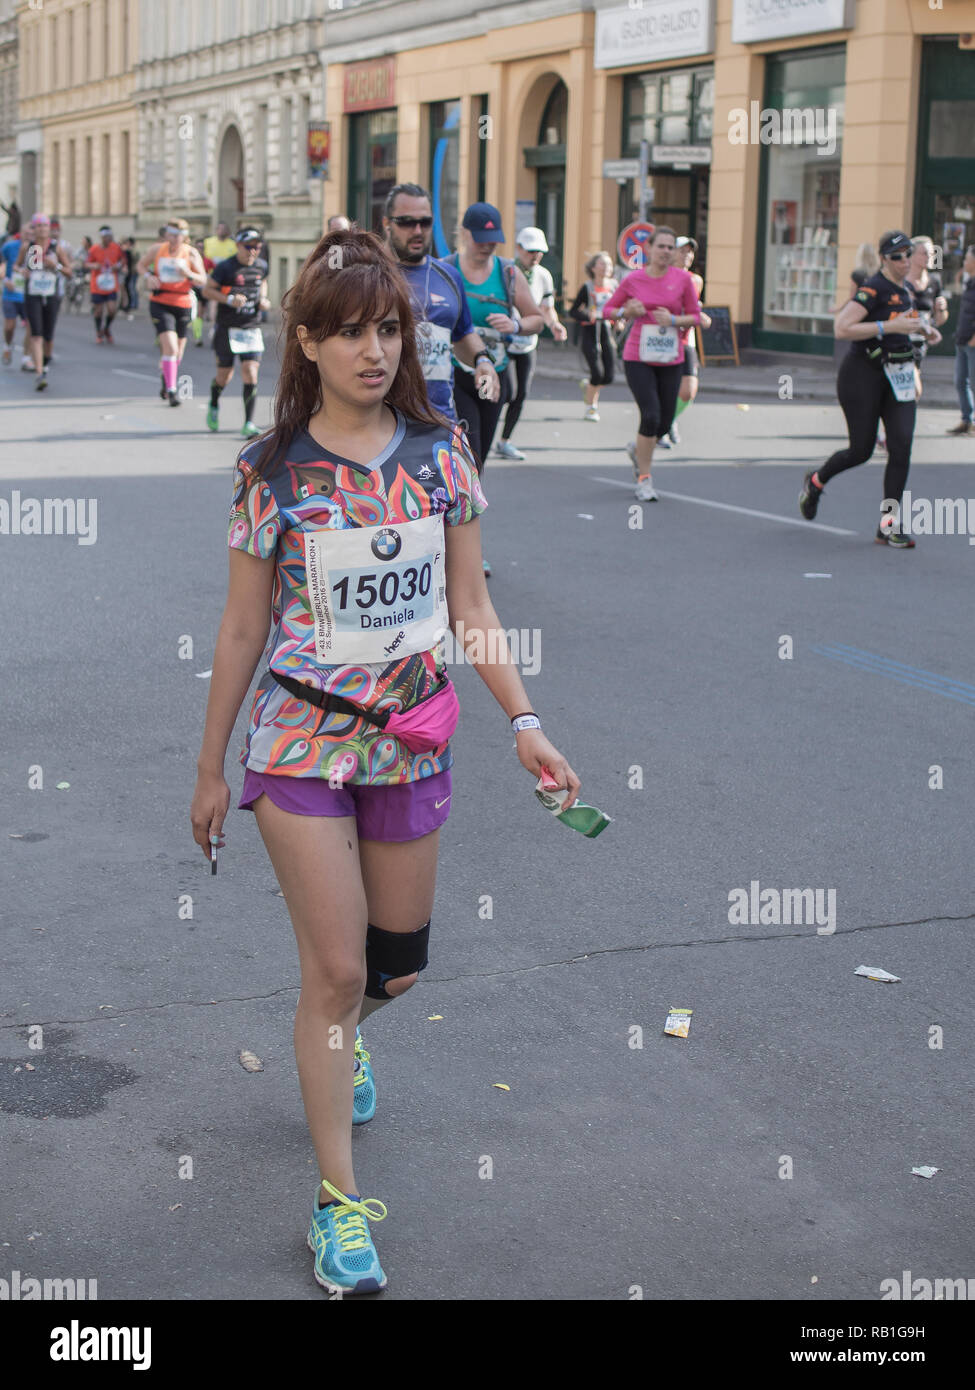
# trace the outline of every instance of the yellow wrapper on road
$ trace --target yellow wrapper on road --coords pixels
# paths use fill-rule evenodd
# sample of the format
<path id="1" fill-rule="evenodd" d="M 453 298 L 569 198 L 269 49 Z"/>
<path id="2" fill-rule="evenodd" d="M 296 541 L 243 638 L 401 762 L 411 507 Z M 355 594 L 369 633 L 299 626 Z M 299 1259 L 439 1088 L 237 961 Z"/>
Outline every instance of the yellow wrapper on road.
<path id="1" fill-rule="evenodd" d="M 667 1018 L 664 1030 L 664 1034 L 684 1038 L 688 1036 L 690 1020 L 693 1010 L 684 1008 L 676 1008 L 672 1006 Z"/>

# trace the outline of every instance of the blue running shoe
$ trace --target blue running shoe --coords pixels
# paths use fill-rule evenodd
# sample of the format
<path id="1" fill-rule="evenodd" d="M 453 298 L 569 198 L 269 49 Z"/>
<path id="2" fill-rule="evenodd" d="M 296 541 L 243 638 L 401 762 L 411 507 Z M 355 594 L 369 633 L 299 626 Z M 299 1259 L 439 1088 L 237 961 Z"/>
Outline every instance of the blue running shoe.
<path id="1" fill-rule="evenodd" d="M 376 1111 L 376 1090 L 373 1072 L 370 1065 L 371 1054 L 365 1049 L 358 1027 L 355 1041 L 354 1060 L 353 1125 L 368 1123 L 374 1116 Z"/>
<path id="2" fill-rule="evenodd" d="M 381 1267 L 367 1222 L 384 1220 L 388 1212 L 385 1205 L 376 1199 L 363 1200 L 341 1193 L 324 1179 L 322 1185 L 336 1200 L 323 1207 L 314 1209 L 307 1243 L 315 1255 L 314 1275 L 317 1282 L 331 1293 L 360 1294 L 379 1292 L 386 1287 L 387 1279 Z"/>

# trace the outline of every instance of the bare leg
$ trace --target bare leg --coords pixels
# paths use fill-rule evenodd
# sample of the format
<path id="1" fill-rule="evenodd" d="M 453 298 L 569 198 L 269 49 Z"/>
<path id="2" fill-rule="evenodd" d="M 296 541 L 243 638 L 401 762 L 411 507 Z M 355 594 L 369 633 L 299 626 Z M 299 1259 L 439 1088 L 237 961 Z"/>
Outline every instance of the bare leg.
<path id="1" fill-rule="evenodd" d="M 357 1193 L 351 1150 L 353 1099 L 353 1052 L 356 1021 L 365 983 L 366 904 L 353 817 L 314 817 L 288 814 L 263 795 L 254 804 L 257 822 L 290 914 L 297 942 L 301 971 L 301 992 L 294 1024 L 294 1044 L 305 1111 L 321 1175 L 342 1192 Z"/>

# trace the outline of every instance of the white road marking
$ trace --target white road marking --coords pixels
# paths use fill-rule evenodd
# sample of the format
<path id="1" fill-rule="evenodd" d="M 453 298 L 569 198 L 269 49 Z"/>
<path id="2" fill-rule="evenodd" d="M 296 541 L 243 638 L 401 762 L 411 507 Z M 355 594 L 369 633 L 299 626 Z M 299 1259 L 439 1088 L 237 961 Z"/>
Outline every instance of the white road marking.
<path id="1" fill-rule="evenodd" d="M 658 490 L 658 497 L 683 501 L 760 518 L 811 529 L 816 529 L 838 535 L 855 536 L 858 532 L 809 521 L 799 518 L 789 518 L 766 512 L 707 499 Z M 633 490 L 633 482 L 607 479 L 590 475 L 593 481 Z"/>
<path id="2" fill-rule="evenodd" d="M 144 373 L 134 372 L 124 369 L 117 369 L 112 369 L 113 373 L 127 377 L 154 382 L 158 382 L 159 375 L 152 376 Z"/>
<path id="3" fill-rule="evenodd" d="M 810 578 L 832 579 L 832 574 L 828 573 L 806 572 L 803 577 Z"/>
<path id="4" fill-rule="evenodd" d="M 195 673 L 197 678 L 203 679 L 208 678 L 212 675 L 212 668 L 206 671 L 202 672 Z"/>

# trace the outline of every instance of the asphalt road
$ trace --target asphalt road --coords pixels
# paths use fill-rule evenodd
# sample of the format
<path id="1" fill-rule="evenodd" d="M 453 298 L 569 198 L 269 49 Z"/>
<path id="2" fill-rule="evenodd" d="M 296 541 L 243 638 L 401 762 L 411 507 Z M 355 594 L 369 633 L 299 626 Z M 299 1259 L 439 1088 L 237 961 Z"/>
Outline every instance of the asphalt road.
<path id="1" fill-rule="evenodd" d="M 540 378 L 516 435 L 525 464 L 488 463 L 484 536 L 494 600 L 505 627 L 533 630 L 532 703 L 612 824 L 595 842 L 571 833 L 537 805 L 502 716 L 471 669 L 456 672 L 464 712 L 455 742 L 455 806 L 444 832 L 429 966 L 415 989 L 363 1029 L 378 1080 L 379 1114 L 353 1137 L 361 1191 L 390 1208 L 373 1232 L 390 1282 L 384 1300 L 629 1299 L 877 1300 L 887 1277 L 971 1278 L 972 925 L 972 569 L 975 553 L 964 535 L 925 537 L 907 554 L 873 545 L 883 464 L 870 464 L 831 484 L 815 527 L 797 517 L 800 477 L 843 438 L 839 408 L 793 402 L 708 402 L 706 374 L 699 402 L 680 420 L 685 442 L 654 469 L 661 502 L 634 513 L 626 454 L 635 415 L 623 385 L 605 392 L 600 425 L 584 424 L 578 391 Z M 188 808 L 226 576 L 225 531 L 241 407 L 239 380 L 225 392 L 221 435 L 202 424 L 212 354 L 187 349 L 196 394 L 177 411 L 158 401 L 150 325 L 119 323 L 116 348 L 94 348 L 86 321 L 63 319 L 46 397 L 15 369 L 0 372 L 0 496 L 96 498 L 97 544 L 65 536 L 0 536 L 3 595 L 3 988 L 0 997 L 0 1273 L 97 1279 L 98 1298 L 321 1300 L 304 1239 L 317 1176 L 302 1112 L 290 1037 L 299 976 L 290 925 L 251 815 L 232 811 L 218 878 L 212 880 L 189 832 Z M 910 486 L 917 497 L 975 494 L 973 441 L 943 439 L 950 412 L 923 410 Z M 761 890 L 814 889 L 835 906 L 830 932 L 733 913 L 729 900 L 757 880 Z M 661 1032 L 672 1005 L 694 1009 L 686 1040 Z M 856 976 L 863 963 L 901 976 L 895 985 Z M 237 798 L 242 718 L 227 763 Z M 237 1061 L 246 1047 L 265 1064 L 251 1075 Z M 268 366 L 257 419 L 269 418 Z M 43 1049 L 32 1050 L 28 1026 L 41 1024 Z"/>

